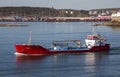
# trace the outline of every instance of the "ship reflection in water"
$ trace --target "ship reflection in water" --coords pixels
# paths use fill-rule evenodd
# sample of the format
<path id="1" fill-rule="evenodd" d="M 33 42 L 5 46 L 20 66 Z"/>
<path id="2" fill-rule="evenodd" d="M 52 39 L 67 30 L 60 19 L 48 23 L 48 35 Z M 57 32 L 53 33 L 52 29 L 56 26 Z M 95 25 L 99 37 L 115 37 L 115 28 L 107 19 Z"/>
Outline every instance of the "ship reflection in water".
<path id="1" fill-rule="evenodd" d="M 22 62 L 30 62 L 40 60 L 44 59 L 44 58 L 48 56 L 16 56 L 16 61 L 17 63 Z"/>
<path id="2" fill-rule="evenodd" d="M 16 56 L 16 63 L 17 71 L 18 71 L 20 72 L 16 75 L 19 75 L 19 73 L 31 73 L 32 76 L 32 73 L 38 73 L 40 77 L 41 76 L 46 76 L 46 77 L 50 75 L 53 76 L 60 77 L 58 76 L 60 75 L 58 74 L 66 72 L 66 74 L 65 75 L 64 77 L 70 77 L 68 76 L 73 75 L 75 76 L 80 75 L 81 77 L 81 72 L 83 76 L 85 76 L 89 75 L 89 77 L 95 77 L 99 76 L 99 75 L 98 76 L 99 72 L 103 74 L 101 75 L 100 76 L 105 75 L 105 72 L 109 72 L 109 71 L 106 66 L 109 65 L 109 52 L 103 52 L 101 53 L 88 53 L 72 54 L 73 55 L 69 54 L 61 54 L 55 55 L 39 56 Z M 67 71 L 68 71 L 67 73 L 66 71 Z"/>
<path id="3" fill-rule="evenodd" d="M 87 66 L 84 67 L 86 72 L 89 73 L 93 74 L 92 75 L 92 77 L 104 76 L 107 75 L 106 72 L 109 72 L 108 68 L 105 67 L 108 66 L 109 66 L 109 61 L 110 63 L 109 58 L 109 52 L 104 52 L 106 53 L 89 53 L 89 55 L 86 55 L 85 61 L 85 65 Z"/>

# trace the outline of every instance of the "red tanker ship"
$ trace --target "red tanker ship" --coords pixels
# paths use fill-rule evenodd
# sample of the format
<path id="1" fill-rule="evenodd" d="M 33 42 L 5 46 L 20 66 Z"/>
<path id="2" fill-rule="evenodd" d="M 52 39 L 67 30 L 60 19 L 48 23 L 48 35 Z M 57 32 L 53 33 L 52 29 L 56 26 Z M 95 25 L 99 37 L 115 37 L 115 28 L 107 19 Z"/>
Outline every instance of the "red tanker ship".
<path id="1" fill-rule="evenodd" d="M 103 37 L 104 36 L 96 33 L 95 32 L 94 28 L 92 28 L 92 33 L 91 35 L 87 35 L 87 39 L 86 37 L 84 44 L 83 43 L 82 45 L 80 40 L 70 40 L 54 41 L 52 42 L 52 46 L 50 48 L 46 48 L 40 45 L 35 45 L 31 44 L 31 32 L 30 35 L 29 43 L 27 44 L 15 44 L 16 52 L 15 54 L 18 55 L 45 55 L 58 54 L 67 53 L 65 54 L 70 53 L 72 54 L 73 53 L 89 52 L 98 52 L 109 51 L 110 47 L 110 44 L 107 43 L 105 38 Z"/>

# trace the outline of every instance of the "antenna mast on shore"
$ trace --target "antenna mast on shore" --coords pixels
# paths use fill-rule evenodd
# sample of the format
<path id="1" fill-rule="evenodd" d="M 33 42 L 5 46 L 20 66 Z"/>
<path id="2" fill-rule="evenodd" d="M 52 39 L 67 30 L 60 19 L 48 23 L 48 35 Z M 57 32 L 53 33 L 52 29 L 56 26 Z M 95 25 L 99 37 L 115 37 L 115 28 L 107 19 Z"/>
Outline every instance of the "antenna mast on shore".
<path id="1" fill-rule="evenodd" d="M 95 25 L 91 25 L 91 29 L 92 35 L 97 35 L 97 33 L 95 29 L 96 26 Z"/>
<path id="2" fill-rule="evenodd" d="M 31 45 L 32 43 L 32 31 L 30 31 L 28 43 L 29 44 Z"/>

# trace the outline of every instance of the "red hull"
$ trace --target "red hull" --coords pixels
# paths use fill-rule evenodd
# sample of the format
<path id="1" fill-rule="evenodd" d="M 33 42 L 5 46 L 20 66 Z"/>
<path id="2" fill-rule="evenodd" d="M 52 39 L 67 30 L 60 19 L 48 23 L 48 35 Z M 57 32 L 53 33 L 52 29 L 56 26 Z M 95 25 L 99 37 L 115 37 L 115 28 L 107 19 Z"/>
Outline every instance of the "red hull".
<path id="1" fill-rule="evenodd" d="M 93 46 L 93 47 L 89 49 L 77 50 L 61 50 L 63 51 L 55 50 L 49 50 L 39 45 L 28 45 L 24 44 L 26 45 L 20 44 L 16 44 L 15 47 L 17 52 L 16 53 L 16 54 L 29 55 L 48 55 L 53 54 L 66 53 L 75 53 L 88 52 L 96 52 L 109 51 L 110 47 L 110 45 L 108 44 L 103 45 L 105 46 Z"/>

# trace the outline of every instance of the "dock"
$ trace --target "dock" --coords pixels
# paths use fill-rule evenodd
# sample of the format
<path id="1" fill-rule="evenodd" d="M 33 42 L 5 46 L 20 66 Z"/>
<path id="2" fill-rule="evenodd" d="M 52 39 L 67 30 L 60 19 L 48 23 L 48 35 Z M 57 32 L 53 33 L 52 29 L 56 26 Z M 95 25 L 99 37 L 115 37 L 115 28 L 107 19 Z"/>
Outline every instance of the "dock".
<path id="1" fill-rule="evenodd" d="M 40 21 L 45 22 L 98 22 L 111 21 L 111 17 L 109 16 L 102 16 L 100 17 L 42 17 L 41 16 Z"/>

